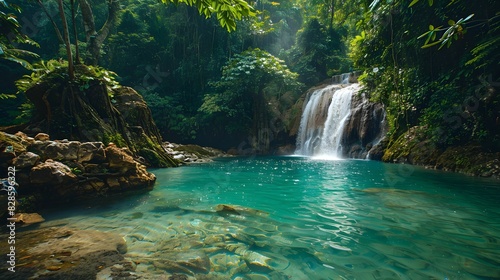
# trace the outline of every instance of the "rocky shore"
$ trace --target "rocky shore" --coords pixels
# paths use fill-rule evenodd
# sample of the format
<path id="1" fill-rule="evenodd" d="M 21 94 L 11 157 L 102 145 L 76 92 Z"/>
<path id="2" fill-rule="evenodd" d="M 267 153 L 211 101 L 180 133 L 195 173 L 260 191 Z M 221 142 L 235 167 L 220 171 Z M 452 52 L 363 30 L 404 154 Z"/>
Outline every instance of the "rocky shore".
<path id="1" fill-rule="evenodd" d="M 15 179 L 18 202 L 17 209 L 31 211 L 41 207 L 69 202 L 85 198 L 108 195 L 114 193 L 152 189 L 156 180 L 155 175 L 147 171 L 140 158 L 134 158 L 128 148 L 120 148 L 111 143 L 106 146 L 101 142 L 85 142 L 62 140 L 51 140 L 49 135 L 40 132 L 33 138 L 21 132 L 14 135 L 0 132 L 0 164 L 2 168 L 1 178 L 7 178 L 6 170 L 10 167 L 15 168 Z M 5 191 L 1 195 L 6 195 Z"/>
<path id="2" fill-rule="evenodd" d="M 423 166 L 429 169 L 433 169 L 457 172 L 473 176 L 490 177 L 500 179 L 500 153 L 487 151 L 479 145 L 472 143 L 463 146 L 453 147 L 449 147 L 445 149 L 440 148 L 425 136 L 425 127 L 413 127 L 401 136 L 385 150 L 382 160 L 386 162 L 411 164 L 416 165 Z"/>
<path id="3" fill-rule="evenodd" d="M 196 145 L 188 144 L 186 145 L 167 142 L 164 142 L 162 146 L 169 155 L 176 160 L 180 162 L 180 164 L 200 163 L 209 162 L 214 158 L 221 157 L 226 157 L 230 155 L 220 150 L 209 147 L 203 147 Z"/>
<path id="4" fill-rule="evenodd" d="M 146 279 L 134 273 L 137 264 L 124 258 L 127 248 L 124 237 L 115 233 L 73 228 L 69 225 L 37 229 L 38 225 L 23 229 L 19 227 L 45 222 L 44 218 L 36 213 L 31 213 L 45 208 L 85 199 L 100 198 L 119 193 L 152 190 L 156 180 L 155 175 L 147 171 L 144 159 L 135 155 L 127 148 L 121 148 L 113 143 L 106 145 L 101 142 L 85 142 L 64 140 L 51 140 L 49 134 L 39 133 L 33 138 L 21 132 L 10 134 L 0 131 L 0 163 L 2 170 L 0 176 L 5 184 L 9 185 L 7 170 L 11 169 L 15 170 L 15 215 L 11 218 L 5 209 L 0 210 L 0 214 L 3 218 L 8 217 L 16 223 L 18 245 L 16 249 L 16 273 L 10 274 L 3 263 L 0 279 L 65 279 Z M 211 148 L 165 142 L 162 146 L 165 151 L 178 165 L 207 162 L 216 157 L 227 156 L 224 152 Z M 5 206 L 8 201 L 8 192 L 0 192 L 0 199 Z M 189 279 L 183 274 L 173 274 L 167 279 Z M 6 241 L 0 245 L 1 252 L 8 252 L 10 248 Z"/>

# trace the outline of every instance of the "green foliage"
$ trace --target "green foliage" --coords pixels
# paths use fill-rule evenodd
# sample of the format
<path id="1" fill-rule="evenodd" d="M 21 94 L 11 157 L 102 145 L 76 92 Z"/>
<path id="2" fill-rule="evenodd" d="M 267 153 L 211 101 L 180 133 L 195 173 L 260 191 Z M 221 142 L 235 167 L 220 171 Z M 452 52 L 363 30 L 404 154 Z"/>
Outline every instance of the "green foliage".
<path id="1" fill-rule="evenodd" d="M 32 116 L 34 115 L 35 109 L 33 103 L 28 100 L 26 102 L 22 103 L 19 107 L 20 113 L 15 117 L 15 121 L 19 123 L 26 123 L 31 120 Z"/>
<path id="2" fill-rule="evenodd" d="M 196 138 L 199 127 L 196 117 L 188 116 L 182 106 L 175 98 L 169 96 L 163 97 L 155 92 L 149 92 L 147 91 L 142 93 L 145 100 L 152 112 L 153 119 L 160 130 L 169 135 L 183 135 L 183 140 L 191 140 Z"/>
<path id="3" fill-rule="evenodd" d="M 254 16 L 255 12 L 253 8 L 244 0 L 160 0 L 164 3 L 172 3 L 176 4 L 183 3 L 187 5 L 196 7 L 200 15 L 203 15 L 207 18 L 211 17 L 211 15 L 215 13 L 218 21 L 222 27 L 227 29 L 227 31 L 234 31 L 236 28 L 236 20 L 240 20 L 244 17 Z"/>
<path id="4" fill-rule="evenodd" d="M 72 169 L 71 167 L 71 172 L 76 175 L 80 175 L 83 174 L 83 171 L 77 167 L 73 167 Z"/>
<path id="5" fill-rule="evenodd" d="M 125 140 L 122 136 L 121 134 L 117 133 L 113 134 L 105 132 L 103 135 L 102 142 L 106 145 L 110 144 L 108 143 L 113 143 L 118 147 L 127 147 L 127 144 Z"/>
<path id="6" fill-rule="evenodd" d="M 16 93 L 25 93 L 29 89 L 35 85 L 46 79 L 59 78 L 63 78 L 64 76 L 65 69 L 67 69 L 67 62 L 63 61 L 56 60 L 42 61 L 34 64 L 33 71 L 30 75 L 25 75 L 20 79 L 15 82 L 18 92 Z"/>
<path id="7" fill-rule="evenodd" d="M 50 60 L 48 61 L 41 61 L 34 64 L 33 72 L 29 75 L 25 75 L 20 79 L 15 82 L 18 92 L 16 93 L 24 93 L 32 87 L 42 81 L 55 80 L 63 80 L 67 79 L 67 73 L 66 75 L 68 65 L 66 61 L 58 60 Z M 116 80 L 117 75 L 113 72 L 103 68 L 95 66 L 91 66 L 79 65 L 77 69 L 75 83 L 81 91 L 88 89 L 90 81 L 97 81 L 109 87 L 109 89 L 117 88 L 119 84 Z M 112 90 L 109 90 L 110 94 L 112 94 Z"/>
<path id="8" fill-rule="evenodd" d="M 206 122 L 218 124 L 218 130 L 231 134 L 245 132 L 251 127 L 254 113 L 257 108 L 258 104 L 266 104 L 265 100 L 269 100 L 274 97 L 279 99 L 281 95 L 288 91 L 297 91 L 301 89 L 301 84 L 298 80 L 298 74 L 290 71 L 283 61 L 260 49 L 249 49 L 229 60 L 223 69 L 221 79 L 217 82 L 213 83 L 215 93 L 205 95 L 203 104 L 200 106 L 199 110 Z"/>
<path id="9" fill-rule="evenodd" d="M 221 81 L 216 86 L 231 87 L 241 87 L 237 83 L 242 83 L 246 85 L 254 85 L 258 87 L 262 87 L 262 82 L 266 83 L 270 82 L 279 83 L 283 86 L 297 86 L 300 84 L 296 81 L 299 74 L 291 72 L 281 59 L 277 58 L 265 51 L 258 49 L 251 49 L 234 56 L 223 69 Z"/>
<path id="10" fill-rule="evenodd" d="M 290 66 L 292 70 L 300 74 L 300 81 L 310 86 L 312 86 L 320 82 L 333 75 L 348 72 L 351 65 L 346 56 L 346 48 L 342 40 L 346 32 L 345 28 L 326 29 L 317 18 L 311 18 L 297 34 L 297 42 L 295 46 L 287 52 L 287 61 L 290 61 Z"/>
<path id="11" fill-rule="evenodd" d="M 465 23 L 471 19 L 474 15 L 473 13 L 465 18 L 461 18 L 456 22 L 452 20 L 448 20 L 449 27 L 443 29 L 442 26 L 436 27 L 429 25 L 429 31 L 419 36 L 418 39 L 426 37 L 426 40 L 422 48 L 426 48 L 434 46 L 440 44 L 439 50 L 445 45 L 449 48 L 453 40 L 457 40 L 463 37 L 467 31 L 464 27 Z M 441 37 L 437 41 L 435 36 L 439 33 L 443 33 Z"/>
<path id="12" fill-rule="evenodd" d="M 370 1 L 370 8 L 358 23 L 358 34 L 350 42 L 351 50 L 350 55 L 356 67 L 365 71 L 359 79 L 365 86 L 365 91 L 370 94 L 372 100 L 383 102 L 386 106 L 390 128 L 389 134 L 395 139 L 410 127 L 418 125 L 426 127 L 428 132 L 427 137 L 442 148 L 452 145 L 461 145 L 471 142 L 478 142 L 491 149 L 500 149 L 494 142 L 500 138 L 495 120 L 499 117 L 498 96 L 494 94 L 499 54 L 497 40 L 499 31 L 496 17 L 488 16 L 495 1 L 486 0 L 478 1 L 473 5 L 461 0 L 437 2 L 417 6 L 417 1 L 412 1 L 409 9 L 407 1 Z M 446 22 L 448 27 L 428 25 L 437 21 Z M 430 47 L 439 45 L 448 47 L 446 51 Z M 455 22 L 449 18 L 462 18 Z M 421 38 L 425 41 L 422 48 Z M 487 82 L 482 76 L 489 77 Z M 422 34 L 422 29 L 428 31 Z"/>
<path id="13" fill-rule="evenodd" d="M 9 12 L 13 10 L 19 14 L 21 11 L 20 7 L 16 5 L 7 3 L 6 1 L 1 1 L 0 10 L 0 58 L 15 62 L 25 68 L 30 69 L 32 64 L 22 57 L 31 57 L 38 58 L 38 55 L 29 51 L 16 48 L 12 45 L 15 43 L 22 43 L 37 46 L 39 45 L 21 32 L 21 26 L 14 13 Z M 12 96 L 1 94 L 0 98 L 4 99 Z"/>

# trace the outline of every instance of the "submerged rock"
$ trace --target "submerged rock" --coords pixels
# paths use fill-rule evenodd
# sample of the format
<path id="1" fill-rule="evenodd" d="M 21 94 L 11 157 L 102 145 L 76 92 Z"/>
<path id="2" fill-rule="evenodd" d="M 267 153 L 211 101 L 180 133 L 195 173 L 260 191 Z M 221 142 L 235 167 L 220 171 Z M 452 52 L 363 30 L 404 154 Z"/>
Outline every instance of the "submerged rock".
<path id="1" fill-rule="evenodd" d="M 269 213 L 264 211 L 259 210 L 237 205 L 220 204 L 215 207 L 215 211 L 221 215 L 247 215 L 264 216 L 264 217 L 269 215 Z"/>
<path id="2" fill-rule="evenodd" d="M 123 256 L 127 249 L 123 238 L 115 234 L 91 230 L 77 230 L 65 227 L 59 228 L 49 228 L 38 230 L 16 233 L 16 257 L 17 263 L 15 273 L 4 270 L 0 273 L 0 279 L 8 275 L 8 279 L 95 279 L 98 272 L 103 269 L 118 263 L 125 264 Z M 7 246 L 7 242 L 1 242 L 0 249 L 4 252 L 8 252 Z M 1 238 L 7 238 L 5 235 Z"/>
<path id="3" fill-rule="evenodd" d="M 21 223 L 27 225 L 29 224 L 40 223 L 46 220 L 39 214 L 37 213 L 17 213 L 11 218 L 14 218 L 16 223 Z"/>

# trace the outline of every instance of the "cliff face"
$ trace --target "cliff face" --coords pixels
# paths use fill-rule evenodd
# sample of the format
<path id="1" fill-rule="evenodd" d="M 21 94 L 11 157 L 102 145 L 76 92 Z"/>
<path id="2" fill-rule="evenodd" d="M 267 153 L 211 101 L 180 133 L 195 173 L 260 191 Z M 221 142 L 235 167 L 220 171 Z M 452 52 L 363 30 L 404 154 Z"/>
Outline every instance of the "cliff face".
<path id="1" fill-rule="evenodd" d="M 383 139 L 387 131 L 387 124 L 385 120 L 385 111 L 383 105 L 379 103 L 370 102 L 363 94 L 355 94 L 352 99 L 350 115 L 347 120 L 343 132 L 342 142 L 343 151 L 343 155 L 350 158 L 366 158 L 380 160 L 383 154 Z"/>
<path id="2" fill-rule="evenodd" d="M 55 139 L 64 139 L 87 142 L 101 141 L 107 144 L 111 142 L 120 147 L 127 147 L 133 155 L 147 165 L 157 167 L 177 166 L 177 162 L 168 155 L 161 146 L 162 138 L 152 118 L 151 113 L 142 97 L 133 89 L 126 87 L 109 87 L 104 81 L 97 78 L 88 78 L 82 85 L 82 81 L 70 82 L 63 79 L 52 78 L 36 84 L 26 91 L 26 96 L 34 105 L 36 113 L 34 120 L 23 130 L 26 134 L 33 136 L 40 132 L 48 133 Z M 85 66 L 81 66 L 80 72 L 85 72 Z"/>

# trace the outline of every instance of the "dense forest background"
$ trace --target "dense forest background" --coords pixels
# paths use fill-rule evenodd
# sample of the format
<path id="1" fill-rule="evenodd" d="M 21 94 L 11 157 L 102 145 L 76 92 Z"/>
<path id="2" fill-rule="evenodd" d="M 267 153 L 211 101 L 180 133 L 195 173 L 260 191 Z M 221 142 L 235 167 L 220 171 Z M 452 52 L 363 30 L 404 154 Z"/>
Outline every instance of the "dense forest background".
<path id="1" fill-rule="evenodd" d="M 249 1 L 255 12 L 237 21 L 236 29 L 230 32 L 231 26 L 221 27 L 221 19 L 214 15 L 208 18 L 195 7 L 163 3 L 153 0 L 121 0 L 107 1 L 81 0 L 77 1 L 62 1 L 70 32 L 71 49 L 74 56 L 87 64 L 98 65 L 103 77 L 134 88 L 144 97 L 165 140 L 214 146 L 225 149 L 238 146 L 242 141 L 265 152 L 270 146 L 294 142 L 293 131 L 301 112 L 304 91 L 321 83 L 333 75 L 354 71 L 362 73 L 360 80 L 371 100 L 384 103 L 388 114 L 390 139 L 395 139 L 411 127 L 418 126 L 424 128 L 426 135 L 440 147 L 478 142 L 486 149 L 500 152 L 500 100 L 499 93 L 500 24 L 499 1 L 493 0 L 465 1 L 356 0 L 350 1 L 331 0 Z M 24 96 L 23 80 L 28 84 L 34 81 L 35 74 L 62 66 L 67 58 L 58 1 L 2 1 L 1 52 L 0 66 L 2 95 L 0 121 L 3 126 L 30 121 L 34 109 Z M 21 44 L 11 37 L 13 28 L 33 40 L 32 44 Z M 88 8 L 91 8 L 95 33 L 89 33 Z M 17 52 L 8 50 L 22 49 L 38 54 L 39 58 Z M 17 19 L 18 27 L 8 27 L 9 17 Z M 8 98 L 17 91 L 16 98 Z M 96 48 L 99 38 L 103 43 Z"/>

